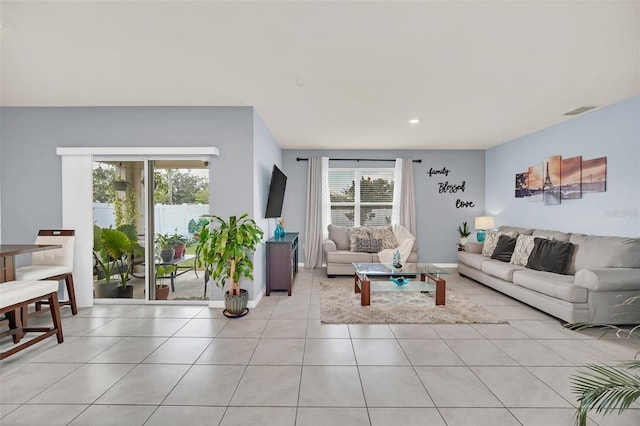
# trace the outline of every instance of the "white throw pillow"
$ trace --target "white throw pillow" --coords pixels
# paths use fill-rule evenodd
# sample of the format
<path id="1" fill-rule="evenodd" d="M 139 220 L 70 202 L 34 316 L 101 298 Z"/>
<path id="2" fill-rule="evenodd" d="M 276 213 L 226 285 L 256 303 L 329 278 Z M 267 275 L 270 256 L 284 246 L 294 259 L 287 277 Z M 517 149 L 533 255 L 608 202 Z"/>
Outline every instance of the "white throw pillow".
<path id="1" fill-rule="evenodd" d="M 525 235 L 521 234 L 517 236 L 517 240 L 514 251 L 512 255 L 510 263 L 522 266 L 526 266 L 529 257 L 531 253 L 534 246 L 534 236 L 530 235 Z"/>
<path id="2" fill-rule="evenodd" d="M 513 254 L 510 263 L 522 266 L 526 266 L 534 246 L 534 239 L 537 238 L 553 239 L 544 236 L 540 236 L 528 235 L 519 234 Z"/>

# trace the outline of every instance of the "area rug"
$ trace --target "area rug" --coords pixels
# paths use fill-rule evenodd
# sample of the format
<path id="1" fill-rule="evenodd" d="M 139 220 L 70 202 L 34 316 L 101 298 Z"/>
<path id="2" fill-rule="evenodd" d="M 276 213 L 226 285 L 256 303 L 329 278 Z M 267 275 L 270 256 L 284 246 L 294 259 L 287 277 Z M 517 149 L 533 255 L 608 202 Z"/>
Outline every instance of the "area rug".
<path id="1" fill-rule="evenodd" d="M 349 284 L 342 282 L 320 283 L 320 306 L 322 323 L 339 324 L 413 324 L 417 323 L 426 324 L 444 324 L 467 323 L 495 324 L 506 322 L 493 313 L 471 301 L 464 296 L 450 289 L 446 290 L 446 305 L 435 306 L 435 299 L 433 294 L 417 292 L 371 292 L 371 306 L 360 306 L 360 294 L 355 294 L 352 280 Z"/>

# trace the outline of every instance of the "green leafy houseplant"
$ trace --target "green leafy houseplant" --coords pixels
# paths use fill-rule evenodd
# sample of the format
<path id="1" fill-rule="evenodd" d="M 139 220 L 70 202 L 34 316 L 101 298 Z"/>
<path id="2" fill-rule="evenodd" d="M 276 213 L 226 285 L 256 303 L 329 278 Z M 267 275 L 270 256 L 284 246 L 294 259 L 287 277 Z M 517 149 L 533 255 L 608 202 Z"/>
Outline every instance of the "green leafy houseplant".
<path id="1" fill-rule="evenodd" d="M 182 257 L 184 253 L 186 242 L 187 244 L 187 238 L 183 235 L 176 232 L 172 235 L 169 236 L 170 245 L 175 251 L 175 257 L 178 258 Z"/>
<path id="2" fill-rule="evenodd" d="M 640 351 L 637 351 L 634 360 L 623 362 L 616 366 L 598 365 L 588 365 L 572 377 L 572 391 L 577 394 L 579 405 L 576 415 L 576 426 L 587 426 L 587 415 L 590 410 L 607 415 L 616 412 L 620 414 L 629 408 L 633 402 L 640 398 L 640 375 L 633 371 L 640 369 L 640 362 L 638 358 Z M 630 339 L 636 334 L 640 334 L 640 325 L 636 325 L 630 329 L 625 329 L 612 325 L 579 323 L 567 325 L 567 328 L 577 331 L 595 327 L 604 329 L 604 333 L 614 331 L 618 337 Z M 631 305 L 640 300 L 640 295 L 626 300 L 622 305 Z"/>
<path id="3" fill-rule="evenodd" d="M 162 234 L 158 233 L 155 241 L 158 247 L 159 252 L 159 256 L 163 262 L 169 262 L 173 259 L 175 250 L 173 244 L 172 237 L 167 233 Z"/>
<path id="4" fill-rule="evenodd" d="M 218 287 L 223 288 L 229 282 L 228 296 L 240 295 L 240 278 L 253 279 L 253 264 L 250 256 L 256 249 L 264 234 L 262 230 L 253 219 L 249 219 L 247 213 L 239 217 L 231 216 L 227 220 L 215 215 L 205 215 L 211 222 L 200 231 L 200 240 L 196 249 L 196 254 L 199 266 L 204 266 L 208 274 L 216 283 Z"/>
<path id="5" fill-rule="evenodd" d="M 459 225 L 458 230 L 460 237 L 461 238 L 466 238 L 470 235 L 470 231 L 469 231 L 467 222 L 463 222 L 462 226 L 460 226 Z"/>
<path id="6" fill-rule="evenodd" d="M 127 225 L 123 226 L 118 229 L 104 228 L 94 225 L 94 245 L 93 252 L 94 258 L 99 269 L 103 270 L 105 282 L 109 283 L 113 275 L 118 274 L 120 278 L 120 286 L 126 286 L 132 266 L 134 256 L 143 254 L 143 250 L 137 241 L 137 235 L 135 229 L 132 225 Z"/>
<path id="7" fill-rule="evenodd" d="M 155 271 L 155 279 L 156 295 L 155 300 L 167 300 L 169 292 L 169 286 L 164 283 L 164 280 L 174 272 L 176 271 L 177 267 L 176 265 L 157 265 Z"/>
<path id="8" fill-rule="evenodd" d="M 181 245 L 186 244 L 187 240 L 188 239 L 184 236 L 178 233 L 174 233 L 173 235 L 168 236 L 169 241 L 170 245 L 174 247 L 177 246 Z"/>

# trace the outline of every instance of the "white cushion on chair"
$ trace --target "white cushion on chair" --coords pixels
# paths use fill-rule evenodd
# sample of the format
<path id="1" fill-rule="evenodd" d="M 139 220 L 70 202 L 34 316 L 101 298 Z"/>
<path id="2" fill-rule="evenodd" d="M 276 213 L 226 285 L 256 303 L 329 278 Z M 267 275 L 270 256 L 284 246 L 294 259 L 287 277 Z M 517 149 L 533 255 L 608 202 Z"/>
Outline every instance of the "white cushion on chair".
<path id="1" fill-rule="evenodd" d="M 28 265 L 16 269 L 16 279 L 29 281 L 32 280 L 41 280 L 64 274 L 72 273 L 72 270 L 68 266 L 60 265 Z"/>
<path id="2" fill-rule="evenodd" d="M 10 306 L 33 299 L 46 296 L 52 293 L 57 292 L 58 288 L 58 282 L 54 281 L 11 281 L 0 284 L 0 308 L 4 308 Z"/>
<path id="3" fill-rule="evenodd" d="M 32 264 L 37 265 L 67 265 L 70 271 L 73 269 L 74 240 L 74 236 L 42 236 L 38 235 L 35 241 L 35 244 L 49 245 L 61 245 L 62 247 L 57 249 L 43 250 L 32 253 Z"/>

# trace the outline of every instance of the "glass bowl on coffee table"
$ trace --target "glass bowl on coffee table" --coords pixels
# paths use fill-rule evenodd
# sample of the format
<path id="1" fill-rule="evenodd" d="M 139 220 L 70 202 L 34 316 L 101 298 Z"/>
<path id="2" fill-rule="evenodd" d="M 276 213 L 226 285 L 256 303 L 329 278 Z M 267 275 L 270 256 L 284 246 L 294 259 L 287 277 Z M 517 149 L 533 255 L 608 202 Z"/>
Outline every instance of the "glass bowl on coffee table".
<path id="1" fill-rule="evenodd" d="M 400 268 L 396 268 L 390 263 L 353 263 L 354 271 L 354 292 L 361 294 L 361 306 L 370 306 L 370 296 L 372 291 L 402 291 L 435 292 L 436 305 L 444 305 L 446 298 L 446 281 L 441 277 L 449 272 L 430 263 L 406 263 Z"/>

